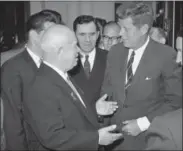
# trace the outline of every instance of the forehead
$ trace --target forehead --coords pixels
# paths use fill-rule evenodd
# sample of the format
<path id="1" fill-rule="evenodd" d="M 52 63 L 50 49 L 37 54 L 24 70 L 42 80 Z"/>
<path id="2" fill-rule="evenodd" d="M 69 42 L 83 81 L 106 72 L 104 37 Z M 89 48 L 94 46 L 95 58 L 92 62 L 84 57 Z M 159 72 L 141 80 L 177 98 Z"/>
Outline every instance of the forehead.
<path id="1" fill-rule="evenodd" d="M 128 18 L 121 19 L 120 18 L 118 22 L 121 27 L 130 27 L 128 28 L 132 27 L 135 27 L 133 23 L 133 21 L 131 17 L 126 17 Z"/>
<path id="2" fill-rule="evenodd" d="M 96 26 L 94 22 L 90 22 L 90 23 L 79 24 L 78 23 L 76 32 L 81 33 L 87 33 L 96 32 Z"/>
<path id="3" fill-rule="evenodd" d="M 112 25 L 110 26 L 106 26 L 108 27 L 104 28 L 104 35 L 113 36 L 118 36 L 120 32 L 120 28 L 116 25 Z"/>

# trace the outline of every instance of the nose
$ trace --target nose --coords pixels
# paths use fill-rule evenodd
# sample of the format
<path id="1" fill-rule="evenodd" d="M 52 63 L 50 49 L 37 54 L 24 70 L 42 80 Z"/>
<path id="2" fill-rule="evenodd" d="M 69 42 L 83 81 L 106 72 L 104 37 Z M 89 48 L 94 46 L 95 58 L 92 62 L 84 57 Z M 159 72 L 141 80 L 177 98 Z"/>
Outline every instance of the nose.
<path id="1" fill-rule="evenodd" d="M 87 35 L 86 34 L 85 39 L 88 43 L 90 41 L 90 37 L 91 36 Z"/>

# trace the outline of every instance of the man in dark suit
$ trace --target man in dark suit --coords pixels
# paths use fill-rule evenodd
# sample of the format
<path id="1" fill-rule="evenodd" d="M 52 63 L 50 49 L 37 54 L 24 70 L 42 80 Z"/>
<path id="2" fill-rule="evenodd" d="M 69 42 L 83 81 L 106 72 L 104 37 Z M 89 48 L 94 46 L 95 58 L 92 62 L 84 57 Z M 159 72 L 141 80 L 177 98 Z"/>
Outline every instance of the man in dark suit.
<path id="1" fill-rule="evenodd" d="M 91 16 L 87 15 L 82 15 L 78 17 L 74 20 L 73 27 L 78 41 L 78 45 L 80 49 L 80 52 L 78 64 L 74 69 L 70 71 L 70 76 L 71 74 L 72 79 L 74 79 L 76 83 L 81 89 L 87 99 L 86 100 L 90 102 L 88 102 L 92 107 L 95 113 L 95 104 L 97 100 L 100 96 L 101 86 L 103 81 L 106 64 L 107 51 L 101 49 L 96 47 L 96 42 L 98 38 L 99 34 L 99 29 L 95 19 Z"/>
<path id="2" fill-rule="evenodd" d="M 100 129 L 98 124 L 97 119 L 92 112 L 90 105 L 86 102 L 84 102 L 84 97 L 80 93 L 80 89 L 77 89 L 74 84 L 70 79 L 67 72 L 74 67 L 77 63 L 77 41 L 74 32 L 67 27 L 62 25 L 54 25 L 45 32 L 41 41 L 42 48 L 44 51 L 43 60 L 44 60 L 27 94 L 27 96 L 24 102 L 25 111 L 24 112 L 25 121 L 29 125 L 30 129 L 29 133 L 37 135 L 36 136 L 38 144 L 36 150 L 41 150 L 45 149 L 52 150 L 98 150 L 98 144 L 103 145 L 107 145 L 120 138 L 123 135 L 109 132 L 115 129 L 115 125 L 114 125 Z M 116 106 L 110 106 L 113 108 L 108 108 L 113 110 Z M 98 101 L 106 99 L 102 98 Z"/>
<path id="3" fill-rule="evenodd" d="M 31 16 L 27 23 L 27 29 L 28 41 L 23 51 L 14 57 L 4 63 L 1 69 L 1 96 L 3 100 L 4 110 L 4 125 L 3 127 L 5 132 L 6 146 L 6 150 L 27 150 L 32 138 L 26 135 L 26 126 L 24 125 L 23 108 L 23 101 L 27 90 L 29 85 L 38 69 L 39 68 L 42 54 L 42 51 L 40 47 L 40 39 L 45 30 L 54 24 L 59 22 L 55 14 L 42 11 Z"/>
<path id="4" fill-rule="evenodd" d="M 170 112 L 162 116 L 157 117 L 152 121 L 151 125 L 147 131 L 146 136 L 147 142 L 147 146 L 146 150 L 182 150 L 182 108 L 175 111 Z"/>
<path id="5" fill-rule="evenodd" d="M 102 89 L 102 93 L 107 93 L 114 100 L 118 100 L 119 107 L 117 111 L 111 119 L 111 123 L 117 123 L 120 131 L 122 129 L 124 136 L 124 140 L 113 145 L 112 148 L 118 150 L 140 150 L 145 148 L 145 140 L 144 133 L 148 128 L 153 118 L 164 113 L 180 108 L 182 103 L 181 71 L 179 70 L 175 61 L 176 55 L 175 51 L 170 47 L 156 42 L 149 38 L 148 33 L 153 21 L 153 17 L 150 5 L 149 5 L 144 2 L 132 2 L 127 4 L 123 3 L 117 10 L 119 24 L 121 27 L 121 33 L 123 44 L 118 44 L 112 48 L 108 55 L 106 72 Z"/>

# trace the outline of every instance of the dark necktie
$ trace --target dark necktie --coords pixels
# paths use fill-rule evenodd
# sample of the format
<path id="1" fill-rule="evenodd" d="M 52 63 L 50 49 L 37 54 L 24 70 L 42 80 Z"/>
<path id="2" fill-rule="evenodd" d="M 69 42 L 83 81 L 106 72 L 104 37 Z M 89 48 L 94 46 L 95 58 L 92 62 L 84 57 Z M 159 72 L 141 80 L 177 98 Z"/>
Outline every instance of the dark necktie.
<path id="1" fill-rule="evenodd" d="M 85 73 L 87 77 L 88 79 L 90 75 L 90 64 L 88 58 L 89 60 L 89 56 L 87 54 L 85 57 L 84 67 Z"/>
<path id="2" fill-rule="evenodd" d="M 128 92 L 126 91 L 127 89 L 131 84 L 133 77 L 132 65 L 134 60 L 135 52 L 133 51 L 127 64 L 126 75 L 127 73 L 127 81 L 125 85 L 125 92 Z"/>

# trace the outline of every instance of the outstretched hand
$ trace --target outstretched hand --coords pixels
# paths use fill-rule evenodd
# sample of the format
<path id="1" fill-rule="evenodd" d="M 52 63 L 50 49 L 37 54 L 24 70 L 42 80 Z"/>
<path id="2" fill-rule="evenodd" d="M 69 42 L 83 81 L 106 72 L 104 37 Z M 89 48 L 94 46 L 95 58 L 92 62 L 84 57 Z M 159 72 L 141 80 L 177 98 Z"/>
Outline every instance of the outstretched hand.
<path id="1" fill-rule="evenodd" d="M 114 113 L 118 107 L 117 102 L 111 101 L 106 101 L 107 95 L 106 93 L 105 95 L 103 95 L 98 101 L 97 99 L 96 106 L 96 110 L 98 115 L 104 115 L 102 116 L 109 115 L 110 115 Z"/>

